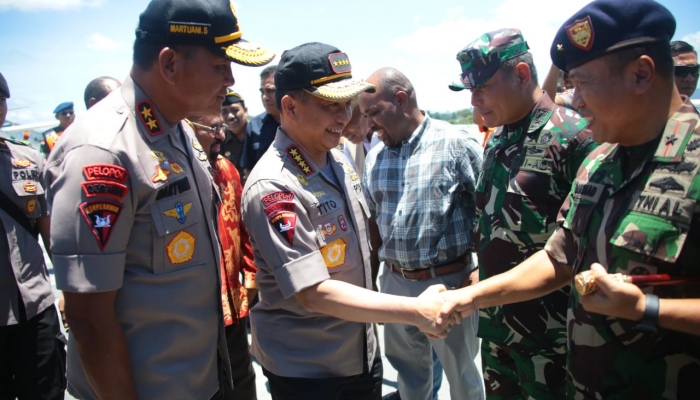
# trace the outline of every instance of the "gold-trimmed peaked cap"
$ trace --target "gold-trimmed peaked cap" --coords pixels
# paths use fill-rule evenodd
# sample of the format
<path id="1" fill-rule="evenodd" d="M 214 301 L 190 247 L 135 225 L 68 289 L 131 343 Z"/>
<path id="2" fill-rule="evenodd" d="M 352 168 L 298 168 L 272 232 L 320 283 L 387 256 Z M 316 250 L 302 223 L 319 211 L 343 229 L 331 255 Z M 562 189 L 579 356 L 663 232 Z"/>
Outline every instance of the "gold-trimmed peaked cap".
<path id="1" fill-rule="evenodd" d="M 277 90 L 285 91 L 296 90 L 304 90 L 315 96 L 331 101 L 337 102 L 350 100 L 364 92 L 375 92 L 375 86 L 363 80 L 352 80 L 351 66 L 348 56 L 335 47 L 327 44 L 313 42 L 301 45 L 286 51 L 282 55 L 274 76 L 275 85 Z"/>
<path id="2" fill-rule="evenodd" d="M 242 65 L 251 66 L 261 66 L 267 64 L 274 58 L 275 54 L 260 46 L 242 39 L 242 33 L 233 3 L 229 0 L 152 0 L 140 16 L 136 34 L 137 40 L 170 45 L 193 45 L 206 47 L 216 54 Z"/>

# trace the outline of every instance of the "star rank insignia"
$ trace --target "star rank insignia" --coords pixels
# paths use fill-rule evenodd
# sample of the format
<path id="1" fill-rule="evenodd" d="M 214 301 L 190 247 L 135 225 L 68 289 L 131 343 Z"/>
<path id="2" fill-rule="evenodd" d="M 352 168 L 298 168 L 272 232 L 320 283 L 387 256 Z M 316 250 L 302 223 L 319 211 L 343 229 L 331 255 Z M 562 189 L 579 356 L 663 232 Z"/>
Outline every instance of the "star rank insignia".
<path id="1" fill-rule="evenodd" d="M 148 131 L 151 136 L 156 136 L 164 132 L 163 131 L 157 116 L 151 103 L 146 100 L 141 100 L 137 105 L 137 112 L 141 121 L 143 125 Z"/>
<path id="2" fill-rule="evenodd" d="M 675 143 L 678 139 L 679 138 L 674 135 L 672 136 L 666 136 L 666 145 L 674 145 Z"/>
<path id="3" fill-rule="evenodd" d="M 292 161 L 296 166 L 305 176 L 309 176 L 315 172 L 314 168 L 309 165 L 307 161 L 304 157 L 301 151 L 298 147 L 294 146 L 289 146 L 286 151 Z"/>
<path id="4" fill-rule="evenodd" d="M 340 53 L 333 53 L 328 56 L 331 68 L 336 74 L 343 74 L 351 72 L 351 66 L 348 57 L 346 53 L 338 52 Z"/>

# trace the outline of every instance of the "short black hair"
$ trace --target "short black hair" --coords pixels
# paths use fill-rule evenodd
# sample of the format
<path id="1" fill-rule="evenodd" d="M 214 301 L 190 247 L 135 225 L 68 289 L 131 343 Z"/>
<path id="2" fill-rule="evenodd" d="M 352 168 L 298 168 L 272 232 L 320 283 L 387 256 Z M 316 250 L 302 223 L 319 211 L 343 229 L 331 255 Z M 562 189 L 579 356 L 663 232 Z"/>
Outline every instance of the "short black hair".
<path id="1" fill-rule="evenodd" d="M 653 42 L 624 48 L 607 55 L 608 59 L 608 66 L 611 73 L 615 74 L 619 73 L 629 64 L 643 55 L 649 56 L 655 64 L 656 73 L 662 77 L 668 79 L 672 78 L 674 65 L 669 47 L 669 43 L 663 42 Z"/>
<path id="2" fill-rule="evenodd" d="M 523 63 L 527 64 L 531 72 L 531 81 L 538 83 L 538 75 L 537 70 L 535 66 L 533 57 L 530 52 L 527 52 L 511 58 L 503 62 L 502 67 L 509 71 L 513 70 L 518 63 Z"/>
<path id="3" fill-rule="evenodd" d="M 277 65 L 271 65 L 266 67 L 261 71 L 260 76 L 261 80 L 266 79 L 268 76 L 273 75 L 274 75 L 275 71 L 276 73 Z"/>
<path id="4" fill-rule="evenodd" d="M 285 95 L 289 95 L 294 98 L 303 103 L 307 102 L 307 98 L 310 94 L 302 89 L 296 90 L 276 90 L 275 96 L 275 103 L 276 107 L 281 114 L 282 110 L 281 101 Z"/>
<path id="5" fill-rule="evenodd" d="M 693 46 L 688 43 L 684 41 L 671 41 L 670 44 L 671 52 L 671 56 L 674 57 L 680 54 L 692 52 L 697 55 L 697 53 Z"/>
<path id="6" fill-rule="evenodd" d="M 100 101 L 110 93 L 106 84 L 106 82 L 111 81 L 119 82 L 117 80 L 111 77 L 104 76 L 92 80 L 87 86 L 84 93 L 84 101 L 87 109 L 89 106 L 89 102 L 91 98 L 97 99 L 95 101 Z"/>
<path id="7" fill-rule="evenodd" d="M 134 43 L 133 54 L 133 62 L 142 69 L 148 71 L 153 64 L 157 60 L 162 49 L 167 47 L 185 54 L 186 58 L 191 58 L 194 47 L 195 46 L 168 43 L 167 41 L 160 41 L 156 42 L 136 39 Z"/>

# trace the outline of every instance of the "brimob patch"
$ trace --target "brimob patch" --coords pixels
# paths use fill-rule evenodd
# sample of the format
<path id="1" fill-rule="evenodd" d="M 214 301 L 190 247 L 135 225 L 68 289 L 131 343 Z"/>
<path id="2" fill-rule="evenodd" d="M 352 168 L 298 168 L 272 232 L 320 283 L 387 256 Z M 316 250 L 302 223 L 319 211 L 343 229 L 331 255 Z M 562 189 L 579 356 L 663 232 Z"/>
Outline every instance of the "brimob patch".
<path id="1" fill-rule="evenodd" d="M 166 247 L 169 260 L 172 264 L 181 264 L 190 261 L 193 257 L 196 242 L 196 238 L 188 232 L 183 230 L 178 233 L 168 244 Z"/>
<path id="2" fill-rule="evenodd" d="M 111 164 L 91 164 L 83 167 L 83 172 L 86 179 L 91 180 L 106 179 L 121 183 L 125 183 L 129 176 L 128 171 L 123 167 Z"/>
<path id="3" fill-rule="evenodd" d="M 92 181 L 86 181 L 81 183 L 82 189 L 85 195 L 90 198 L 104 196 L 113 198 L 122 201 L 129 192 L 129 188 L 121 183 L 105 180 L 94 180 Z"/>
<path id="4" fill-rule="evenodd" d="M 35 193 L 37 192 L 37 188 L 36 183 L 32 182 L 27 182 L 23 184 L 23 188 L 26 193 Z"/>
<path id="5" fill-rule="evenodd" d="M 284 239 L 288 242 L 290 246 L 293 246 L 294 235 L 297 218 L 297 214 L 294 212 L 281 212 L 271 217 L 269 221 L 276 231 L 279 232 L 283 239 Z"/>
<path id="6" fill-rule="evenodd" d="M 575 20 L 572 24 L 567 26 L 566 29 L 567 34 L 572 44 L 582 50 L 589 51 L 592 47 L 595 35 L 590 16 L 586 16 L 585 18 L 579 20 Z"/>
<path id="7" fill-rule="evenodd" d="M 166 216 L 175 218 L 182 224 L 184 224 L 186 220 L 186 216 L 189 212 L 192 206 L 192 203 L 183 204 L 178 201 L 173 208 L 162 213 Z"/>
<path id="8" fill-rule="evenodd" d="M 122 211 L 122 205 L 117 203 L 106 201 L 83 202 L 79 207 L 82 214 L 90 227 L 92 232 L 96 239 L 101 251 L 103 251 L 109 240 L 113 229 Z"/>
<path id="9" fill-rule="evenodd" d="M 265 214 L 269 217 L 283 211 L 294 212 L 295 210 L 295 204 L 288 202 L 279 202 L 270 205 L 264 209 Z"/>
<path id="10" fill-rule="evenodd" d="M 348 226 L 344 216 L 342 215 L 338 217 L 338 223 L 342 231 L 347 231 Z"/>
<path id="11" fill-rule="evenodd" d="M 290 192 L 282 191 L 279 191 L 268 194 L 261 198 L 261 201 L 265 207 L 275 203 L 284 201 L 285 202 L 291 202 L 294 198 L 294 194 Z"/>
<path id="12" fill-rule="evenodd" d="M 151 103 L 146 100 L 142 100 L 137 104 L 137 108 L 138 114 L 143 125 L 151 136 L 156 136 L 164 132 L 163 131 L 157 115 L 154 108 Z"/>
<path id="13" fill-rule="evenodd" d="M 309 176 L 315 172 L 314 168 L 310 165 L 303 155 L 302 151 L 297 147 L 292 145 L 287 148 L 286 151 L 292 161 L 298 169 L 302 172 L 304 176 Z"/>
<path id="14" fill-rule="evenodd" d="M 34 212 L 36 208 L 36 199 L 33 198 L 28 200 L 25 206 L 25 210 L 30 214 Z"/>
<path id="15" fill-rule="evenodd" d="M 331 53 L 328 57 L 332 70 L 337 74 L 347 73 L 351 72 L 351 65 L 348 57 L 346 53 L 339 52 L 341 53 Z"/>
<path id="16" fill-rule="evenodd" d="M 32 163 L 28 160 L 24 159 L 15 159 L 13 162 L 14 165 L 20 168 L 26 168 L 30 166 L 31 164 Z"/>
<path id="17" fill-rule="evenodd" d="M 346 254 L 346 242 L 342 239 L 338 239 L 320 248 L 321 253 L 327 268 L 335 268 L 341 266 L 345 264 Z"/>

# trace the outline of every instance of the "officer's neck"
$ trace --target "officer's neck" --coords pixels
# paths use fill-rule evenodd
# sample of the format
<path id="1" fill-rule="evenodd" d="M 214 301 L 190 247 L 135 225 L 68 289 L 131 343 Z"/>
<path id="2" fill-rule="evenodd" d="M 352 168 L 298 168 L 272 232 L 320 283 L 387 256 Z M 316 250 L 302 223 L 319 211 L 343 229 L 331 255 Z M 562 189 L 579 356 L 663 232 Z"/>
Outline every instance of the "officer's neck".
<path id="1" fill-rule="evenodd" d="M 170 126 L 174 126 L 181 121 L 192 114 L 187 105 L 178 99 L 177 95 L 168 89 L 174 86 L 165 81 L 158 71 L 156 62 L 149 71 L 144 70 L 136 65 L 133 66 L 130 75 L 133 80 L 148 98 Z"/>

